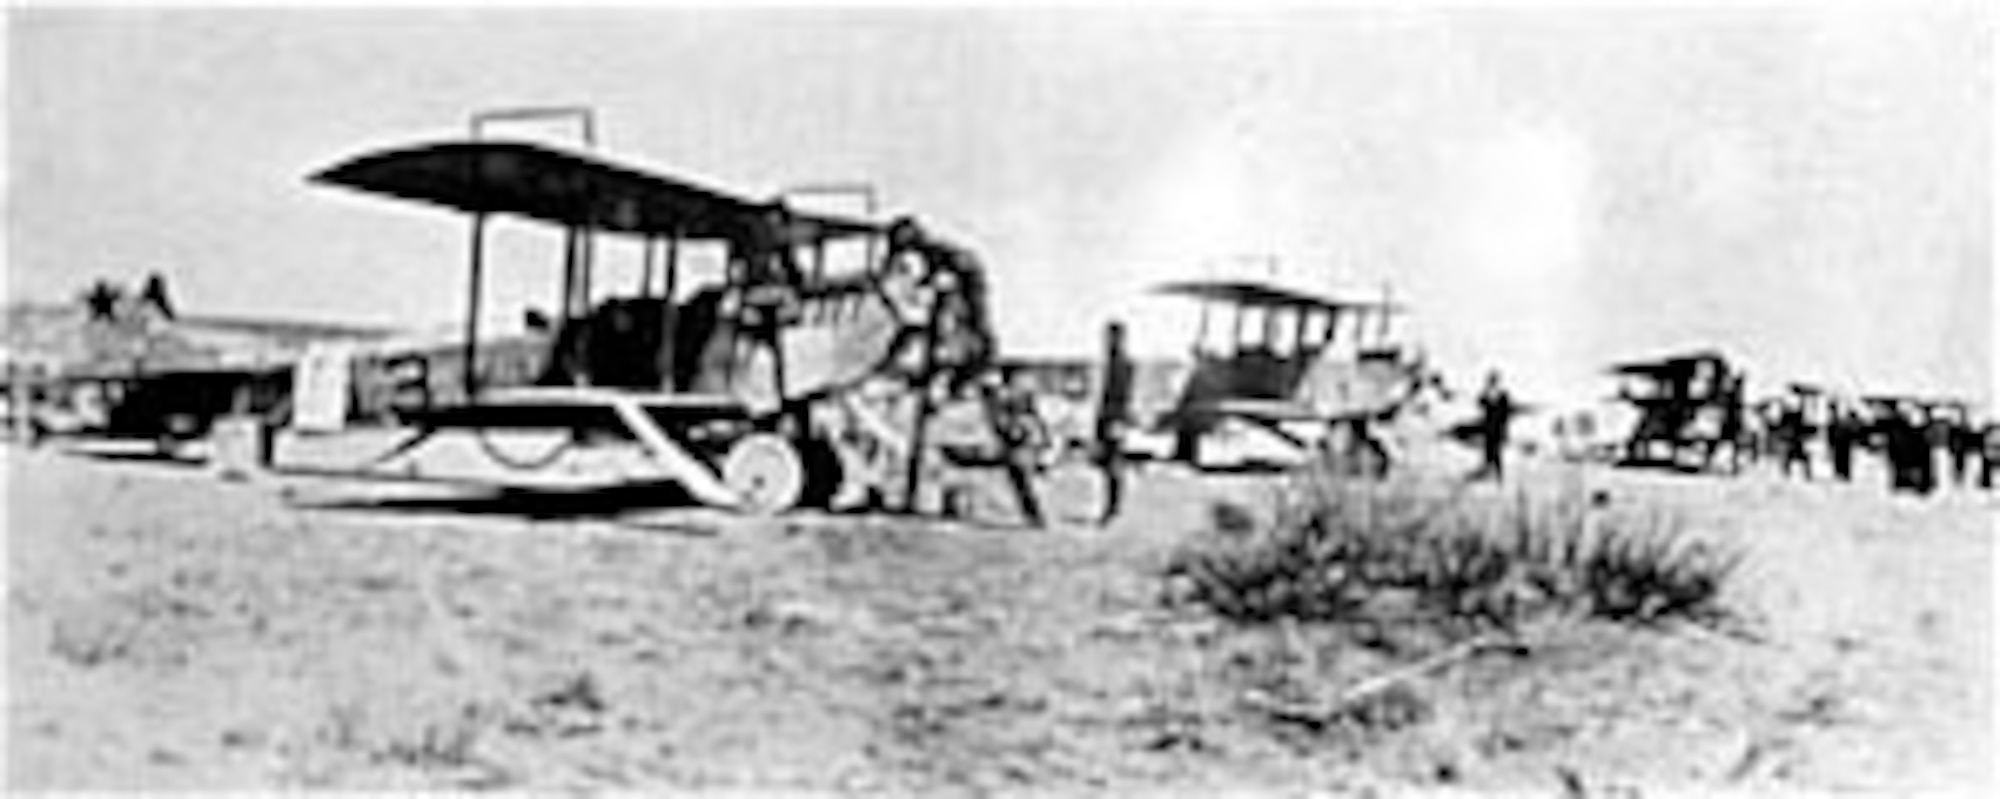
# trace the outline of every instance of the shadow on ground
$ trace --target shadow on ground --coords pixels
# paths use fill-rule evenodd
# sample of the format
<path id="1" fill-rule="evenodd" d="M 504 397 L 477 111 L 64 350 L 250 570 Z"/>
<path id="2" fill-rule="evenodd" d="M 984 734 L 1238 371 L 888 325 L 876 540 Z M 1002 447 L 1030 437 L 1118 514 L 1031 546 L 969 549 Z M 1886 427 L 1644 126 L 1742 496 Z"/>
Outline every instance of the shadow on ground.
<path id="1" fill-rule="evenodd" d="M 63 448 L 59 451 L 65 455 L 82 457 L 100 461 L 156 463 L 161 465 L 186 469 L 207 468 L 208 462 L 206 458 L 189 456 L 163 452 L 151 447 L 143 449 L 104 449 L 72 446 Z"/>
<path id="2" fill-rule="evenodd" d="M 367 511 L 389 513 L 510 515 L 536 519 L 616 519 L 633 513 L 699 507 L 680 487 L 672 483 L 638 483 L 604 487 L 551 489 L 491 486 L 460 482 L 452 484 L 465 491 L 446 496 L 402 497 L 323 497 L 294 501 L 292 505 L 301 509 Z"/>

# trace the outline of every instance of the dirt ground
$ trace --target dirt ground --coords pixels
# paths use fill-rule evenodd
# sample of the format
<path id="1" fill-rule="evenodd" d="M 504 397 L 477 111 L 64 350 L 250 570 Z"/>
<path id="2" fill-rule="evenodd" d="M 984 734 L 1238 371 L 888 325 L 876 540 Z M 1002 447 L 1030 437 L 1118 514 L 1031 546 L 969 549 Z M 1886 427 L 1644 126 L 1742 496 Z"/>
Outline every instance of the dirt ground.
<path id="1" fill-rule="evenodd" d="M 1017 529 L 998 503 L 968 522 L 809 514 L 762 521 L 658 504 L 666 489 L 494 491 L 467 451 L 435 455 L 412 482 L 338 474 L 369 447 L 290 441 L 282 458 L 302 470 L 243 481 L 219 480 L 208 468 L 99 453 L 8 449 L 8 782 L 11 789 L 667 789 L 878 793 L 1397 792 L 1455 788 L 1562 793 L 1770 791 L 1982 794 L 1992 775 L 1990 495 L 1950 490 L 1928 501 L 1886 495 L 1877 478 L 1853 485 L 1787 483 L 1766 474 L 1732 480 L 1540 464 L 1522 469 L 1516 485 L 1602 492 L 1613 506 L 1659 506 L 1699 533 L 1751 553 L 1731 598 L 1754 619 L 1750 636 L 1575 626 L 1524 650 L 1472 657 L 1399 685 L 1370 717 L 1334 725 L 1291 724 L 1251 702 L 1277 675 L 1333 690 L 1426 654 L 1366 649 L 1311 627 L 1236 629 L 1171 602 L 1161 572 L 1173 547 L 1200 528 L 1211 500 L 1260 493 L 1270 478 L 1151 471 L 1136 482 L 1128 515 L 1106 530 L 1076 522 L 1095 489 L 1087 474 L 1057 474 L 1050 489 L 1062 516 L 1052 530 Z"/>

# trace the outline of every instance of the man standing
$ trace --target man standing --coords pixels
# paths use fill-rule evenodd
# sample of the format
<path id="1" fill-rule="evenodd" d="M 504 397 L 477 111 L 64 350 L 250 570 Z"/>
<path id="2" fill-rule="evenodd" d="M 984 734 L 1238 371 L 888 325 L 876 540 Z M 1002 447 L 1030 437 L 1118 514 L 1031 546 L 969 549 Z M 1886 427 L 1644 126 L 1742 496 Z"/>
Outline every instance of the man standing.
<path id="1" fill-rule="evenodd" d="M 938 302 L 937 295 L 929 264 L 914 250 L 918 231 L 913 221 L 904 219 L 890 227 L 888 252 L 883 256 L 881 269 L 877 277 L 878 288 L 894 316 L 899 327 L 887 349 L 889 365 L 913 382 L 922 377 L 925 364 L 925 348 Z"/>
<path id="2" fill-rule="evenodd" d="M 1507 441 L 1509 424 L 1513 411 L 1513 403 L 1511 397 L 1502 385 L 1499 371 L 1493 370 L 1487 374 L 1485 384 L 1477 400 L 1481 411 L 1480 427 L 1484 459 L 1480 470 L 1474 474 L 1474 479 L 1489 478 L 1499 482 L 1504 476 L 1504 452 Z"/>
<path id="3" fill-rule="evenodd" d="M 902 217 L 892 224 L 888 232 L 889 248 L 883 259 L 893 268 L 917 267 L 915 276 L 916 290 L 925 295 L 922 320 L 905 318 L 905 329 L 891 351 L 908 349 L 925 334 L 916 325 L 935 326 L 936 356 L 949 369 L 955 390 L 994 358 L 994 336 L 988 313 L 986 272 L 973 253 L 930 236 L 910 217 Z"/>
<path id="4" fill-rule="evenodd" d="M 1927 496 L 1938 488 L 1938 451 L 1944 442 L 1935 407 L 1927 404 L 1920 403 L 1916 405 L 1917 411 L 1912 446 L 1919 492 Z"/>
<path id="5" fill-rule="evenodd" d="M 1103 477 L 1104 491 L 1104 505 L 1099 521 L 1100 526 L 1107 525 L 1118 513 L 1122 504 L 1124 457 L 1122 447 L 1123 431 L 1129 420 L 1131 387 L 1134 367 L 1125 350 L 1124 331 L 1122 323 L 1112 322 L 1105 327 L 1104 372 L 1094 433 L 1095 459 Z"/>
<path id="6" fill-rule="evenodd" d="M 1955 486 L 1963 488 L 1966 484 L 1970 461 L 1981 445 L 1980 436 L 1970 423 L 1969 412 L 1964 405 L 1956 405 L 1945 419 L 1945 446 L 1949 453 L 1952 466 L 1952 478 Z"/>
<path id="7" fill-rule="evenodd" d="M 1041 527 L 1044 521 L 1039 504 L 1030 475 L 1038 470 L 1037 455 L 1048 436 L 1036 406 L 1034 392 L 1022 382 L 1007 380 L 999 370 L 989 370 L 976 382 L 985 402 L 995 435 L 1002 448 L 1001 464 L 1018 501 L 1021 512 L 1032 526 Z"/>
<path id="8" fill-rule="evenodd" d="M 1898 401 L 1885 419 L 1887 452 L 1892 472 L 1892 489 L 1910 491 L 1921 495 L 1930 493 L 1933 455 L 1927 424 L 1914 404 Z"/>
<path id="9" fill-rule="evenodd" d="M 1785 402 L 1778 422 L 1780 443 L 1782 448 L 1781 475 L 1790 477 L 1794 463 L 1799 465 L 1802 476 L 1808 481 L 1812 480 L 1811 465 L 1806 449 L 1809 432 L 1805 419 L 1803 403 L 1795 398 Z"/>
<path id="10" fill-rule="evenodd" d="M 1835 404 L 1830 407 L 1826 435 L 1828 449 L 1835 477 L 1844 482 L 1851 481 L 1852 469 L 1852 453 L 1858 434 L 1858 424 L 1851 410 L 1841 405 Z"/>
<path id="11" fill-rule="evenodd" d="M 1912 427 L 1900 402 L 1890 401 L 1884 403 L 1876 424 L 1882 438 L 1882 452 L 1888 468 L 1891 492 L 1914 489 L 1910 459 Z"/>
<path id="12" fill-rule="evenodd" d="M 1980 474 L 1979 483 L 1981 488 L 1990 490 L 1993 486 L 1993 477 L 1996 465 L 1996 461 L 2000 461 L 2000 422 L 1989 421 L 1981 427 L 1979 434 L 1980 444 Z"/>

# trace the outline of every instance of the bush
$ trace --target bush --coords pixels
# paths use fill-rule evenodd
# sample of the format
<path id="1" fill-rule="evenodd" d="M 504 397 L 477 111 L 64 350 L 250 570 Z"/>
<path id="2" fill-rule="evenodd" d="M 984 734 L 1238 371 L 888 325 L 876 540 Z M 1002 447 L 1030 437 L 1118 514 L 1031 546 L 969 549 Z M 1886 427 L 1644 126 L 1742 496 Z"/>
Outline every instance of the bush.
<path id="1" fill-rule="evenodd" d="M 1267 522 L 1240 505 L 1218 504 L 1212 511 L 1210 535 L 1176 553 L 1169 570 L 1185 581 L 1184 597 L 1235 621 L 1258 622 L 1287 618 L 1314 621 L 1354 620 L 1370 616 L 1370 606 L 1396 596 L 1419 616 L 1510 630 L 1533 618 L 1557 613 L 1644 626 L 1678 620 L 1714 625 L 1731 617 L 1721 600 L 1723 585 L 1741 564 L 1741 554 L 1690 539 L 1678 523 L 1655 515 L 1638 520 L 1597 514 L 1576 496 L 1536 505 L 1523 496 L 1510 506 L 1481 506 L 1468 500 L 1461 487 L 1435 496 L 1414 482 L 1373 483 L 1341 480 L 1323 474 L 1302 478 L 1277 496 Z"/>

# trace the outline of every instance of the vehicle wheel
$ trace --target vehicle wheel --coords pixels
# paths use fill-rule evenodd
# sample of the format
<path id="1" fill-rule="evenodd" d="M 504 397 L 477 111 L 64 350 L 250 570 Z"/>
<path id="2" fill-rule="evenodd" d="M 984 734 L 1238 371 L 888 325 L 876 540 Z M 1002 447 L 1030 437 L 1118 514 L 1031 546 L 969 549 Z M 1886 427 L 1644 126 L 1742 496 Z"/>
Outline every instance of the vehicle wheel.
<path id="1" fill-rule="evenodd" d="M 806 497 L 807 470 L 799 450 L 786 438 L 772 433 L 753 433 L 738 440 L 730 448 L 721 465 L 721 476 L 723 483 L 742 498 L 744 511 L 756 514 L 778 514 L 794 508 Z"/>

